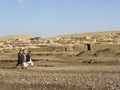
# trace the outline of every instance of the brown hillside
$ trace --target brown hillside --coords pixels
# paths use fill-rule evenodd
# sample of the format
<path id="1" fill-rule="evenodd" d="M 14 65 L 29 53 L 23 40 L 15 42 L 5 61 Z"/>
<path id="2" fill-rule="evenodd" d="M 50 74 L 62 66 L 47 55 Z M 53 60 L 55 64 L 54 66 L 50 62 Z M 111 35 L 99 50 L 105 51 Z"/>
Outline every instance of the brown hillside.
<path id="1" fill-rule="evenodd" d="M 79 37 L 90 36 L 103 35 L 111 34 L 120 33 L 120 30 L 116 30 L 114 31 L 109 31 L 97 32 L 92 32 L 84 33 L 72 34 L 64 35 L 54 36 L 55 38 L 58 37 L 64 37 L 68 36 L 71 37 L 69 36 L 74 37 Z"/>
<path id="2" fill-rule="evenodd" d="M 24 34 L 22 35 L 12 35 L 8 36 L 0 37 L 0 41 L 6 41 L 12 39 L 24 39 L 33 38 L 33 36 L 32 35 Z"/>

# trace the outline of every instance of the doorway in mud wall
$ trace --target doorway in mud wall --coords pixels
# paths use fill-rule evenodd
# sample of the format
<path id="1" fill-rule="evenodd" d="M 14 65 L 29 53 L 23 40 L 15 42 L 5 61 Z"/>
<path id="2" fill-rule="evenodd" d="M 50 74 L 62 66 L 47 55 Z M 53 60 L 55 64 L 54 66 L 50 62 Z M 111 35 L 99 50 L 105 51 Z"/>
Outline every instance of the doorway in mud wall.
<path id="1" fill-rule="evenodd" d="M 65 51 L 67 51 L 67 48 L 65 48 Z"/>
<path id="2" fill-rule="evenodd" d="M 89 51 L 91 50 L 91 45 L 90 44 L 86 44 L 86 50 Z"/>

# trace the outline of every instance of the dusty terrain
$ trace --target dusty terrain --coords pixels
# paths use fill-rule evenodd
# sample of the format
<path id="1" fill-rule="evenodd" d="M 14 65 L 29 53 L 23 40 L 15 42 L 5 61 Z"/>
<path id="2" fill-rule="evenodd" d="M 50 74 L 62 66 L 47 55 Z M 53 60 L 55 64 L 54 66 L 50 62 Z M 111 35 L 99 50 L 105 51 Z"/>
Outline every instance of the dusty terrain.
<path id="1" fill-rule="evenodd" d="M 120 44 L 119 42 L 120 38 L 120 34 L 119 30 L 114 32 L 92 33 L 93 34 L 87 33 L 89 34 L 78 34 L 62 36 L 47 38 L 39 38 L 41 39 L 36 41 L 36 39 L 32 38 L 32 41 L 29 41 L 27 37 L 31 38 L 33 36 L 27 36 L 25 40 L 23 39 L 15 38 L 16 36 L 12 37 L 12 39 L 6 39 L 2 40 L 3 38 L 1 39 L 0 46 L 1 51 L 0 54 L 0 90 L 120 90 L 120 50 Z M 15 67 L 15 66 L 17 62 L 17 52 L 19 48 L 22 48 L 25 47 L 25 50 L 32 50 L 32 59 L 34 63 L 34 66 L 32 67 L 29 66 L 27 69 L 21 69 L 19 65 L 19 67 Z M 90 43 L 91 47 L 91 50 L 86 50 L 86 46 L 83 50 L 79 48 L 83 48 L 86 43 Z M 84 45 L 79 47 L 82 44 Z M 78 44 L 75 43 L 79 43 L 79 46 Z"/>
<path id="2" fill-rule="evenodd" d="M 70 53 L 62 53 L 52 56 L 32 55 L 32 58 L 34 63 L 34 67 L 29 67 L 26 69 L 24 69 L 24 70 L 19 67 L 15 68 L 16 62 L 16 57 L 14 57 L 8 56 L 10 57 L 4 56 L 6 57 L 1 56 L 0 69 L 0 86 L 1 90 L 119 90 L 120 88 L 120 58 L 92 57 L 78 57 L 74 55 L 76 54 Z"/>

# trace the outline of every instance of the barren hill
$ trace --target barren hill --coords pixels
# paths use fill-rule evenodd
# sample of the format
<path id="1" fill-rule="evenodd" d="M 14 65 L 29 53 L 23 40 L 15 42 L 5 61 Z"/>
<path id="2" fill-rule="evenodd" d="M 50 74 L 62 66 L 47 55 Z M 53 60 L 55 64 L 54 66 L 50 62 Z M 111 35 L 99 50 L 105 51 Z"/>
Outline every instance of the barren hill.
<path id="1" fill-rule="evenodd" d="M 64 35 L 54 36 L 55 38 L 58 37 L 71 37 L 69 36 L 74 37 L 79 37 L 90 36 L 94 36 L 99 35 L 97 36 L 102 35 L 100 36 L 104 35 L 103 36 L 107 35 L 112 34 L 120 33 L 120 30 L 117 30 L 113 31 L 106 31 L 98 32 L 94 32 L 82 33 L 72 34 Z M 53 38 L 53 37 L 52 36 L 52 38 Z"/>
<path id="2" fill-rule="evenodd" d="M 89 33 L 75 34 L 65 35 L 50 37 L 44 38 L 46 37 L 34 37 L 31 35 L 17 35 L 2 37 L 0 39 L 0 52 L 3 53 L 7 52 L 7 53 L 11 52 L 15 50 L 19 50 L 17 49 L 22 48 L 29 50 L 32 50 L 34 52 L 81 52 L 90 50 L 94 51 L 96 50 L 98 51 L 102 49 L 104 52 L 104 49 L 110 50 L 108 49 L 114 49 L 115 52 L 119 53 L 118 51 L 120 48 L 120 31 L 108 31 L 106 32 L 95 32 Z"/>
<path id="3" fill-rule="evenodd" d="M 25 40 L 23 39 L 33 38 L 33 36 L 31 35 L 25 34 L 21 34 L 23 35 L 12 35 L 8 36 L 0 37 L 0 41 L 6 41 L 12 39 L 20 39 Z"/>

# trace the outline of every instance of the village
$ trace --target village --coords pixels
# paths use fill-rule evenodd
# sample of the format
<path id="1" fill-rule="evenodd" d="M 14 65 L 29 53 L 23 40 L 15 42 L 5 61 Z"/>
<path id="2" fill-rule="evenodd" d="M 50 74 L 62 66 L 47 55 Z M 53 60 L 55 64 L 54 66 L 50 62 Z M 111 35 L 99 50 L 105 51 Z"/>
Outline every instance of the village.
<path id="1" fill-rule="evenodd" d="M 12 37 L 12 36 L 4 40 L 3 38 L 1 39 L 0 40 L 0 51 L 1 53 L 8 52 L 13 52 L 11 51 L 15 52 L 13 51 L 18 50 L 21 48 L 29 50 L 32 50 L 38 52 L 74 52 L 86 50 L 95 50 L 100 48 L 101 50 L 100 46 L 105 48 L 106 47 L 116 45 L 114 46 L 119 46 L 120 44 L 120 34 L 119 32 L 117 33 L 108 33 L 105 35 L 104 36 L 99 34 L 93 35 L 87 35 L 89 36 L 85 35 L 84 36 L 78 35 L 68 35 L 52 37 L 34 37 L 29 35 L 27 36 L 28 35 L 23 35 L 21 38 L 20 35 Z M 22 37 L 24 36 L 25 38 Z"/>

